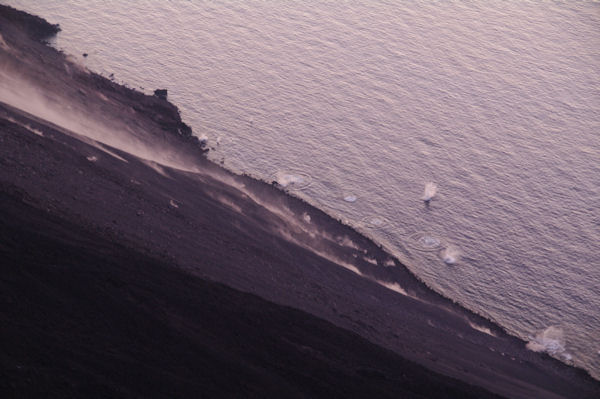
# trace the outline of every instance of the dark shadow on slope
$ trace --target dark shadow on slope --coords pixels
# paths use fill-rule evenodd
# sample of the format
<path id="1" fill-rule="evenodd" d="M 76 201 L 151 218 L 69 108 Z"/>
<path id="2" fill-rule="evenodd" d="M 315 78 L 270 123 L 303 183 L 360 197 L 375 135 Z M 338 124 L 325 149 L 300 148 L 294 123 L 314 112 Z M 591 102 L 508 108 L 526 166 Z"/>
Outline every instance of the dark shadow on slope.
<path id="1" fill-rule="evenodd" d="M 0 255 L 2 262 L 0 285 L 0 341 L 4 344 L 0 356 L 0 396 L 5 397 L 194 397 L 202 395 L 213 397 L 468 397 L 492 397 L 483 390 L 434 373 L 370 343 L 356 335 L 300 311 L 270 303 L 257 297 L 188 275 L 178 269 L 124 247 L 105 238 L 52 216 L 27 204 L 27 195 L 16 189 L 4 186 L 0 198 Z"/>

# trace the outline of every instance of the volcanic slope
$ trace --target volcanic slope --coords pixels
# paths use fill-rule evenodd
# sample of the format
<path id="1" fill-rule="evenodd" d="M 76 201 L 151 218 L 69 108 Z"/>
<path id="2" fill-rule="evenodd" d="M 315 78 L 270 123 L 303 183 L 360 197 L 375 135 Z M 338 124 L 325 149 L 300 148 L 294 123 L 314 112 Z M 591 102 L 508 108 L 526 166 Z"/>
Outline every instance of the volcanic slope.
<path id="1" fill-rule="evenodd" d="M 2 195 L 2 282 L 3 386 L 9 394 L 35 396 L 37 387 L 64 394 L 187 396 L 191 393 L 243 395 L 384 396 L 391 393 L 429 397 L 486 396 L 482 388 L 510 397 L 596 397 L 599 385 L 584 372 L 524 348 L 524 342 L 431 291 L 412 276 L 403 265 L 372 242 L 299 199 L 288 196 L 276 186 L 231 173 L 204 159 L 201 146 L 180 119 L 177 109 L 167 101 L 120 86 L 89 71 L 42 43 L 0 6 L 0 75 L 0 191 Z"/>

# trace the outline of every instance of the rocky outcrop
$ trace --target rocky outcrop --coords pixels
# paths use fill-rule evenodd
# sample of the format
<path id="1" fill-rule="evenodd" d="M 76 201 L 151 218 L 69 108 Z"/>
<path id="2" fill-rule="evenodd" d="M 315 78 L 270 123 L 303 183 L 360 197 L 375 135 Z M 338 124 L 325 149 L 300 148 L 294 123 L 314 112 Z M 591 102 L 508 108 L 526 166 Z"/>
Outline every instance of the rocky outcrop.
<path id="1" fill-rule="evenodd" d="M 27 33 L 30 38 L 36 41 L 43 41 L 48 39 L 57 34 L 61 30 L 59 25 L 50 23 L 44 19 L 4 5 L 0 5 L 0 16 L 1 16 L 11 21 L 14 25 L 22 30 L 22 31 Z"/>

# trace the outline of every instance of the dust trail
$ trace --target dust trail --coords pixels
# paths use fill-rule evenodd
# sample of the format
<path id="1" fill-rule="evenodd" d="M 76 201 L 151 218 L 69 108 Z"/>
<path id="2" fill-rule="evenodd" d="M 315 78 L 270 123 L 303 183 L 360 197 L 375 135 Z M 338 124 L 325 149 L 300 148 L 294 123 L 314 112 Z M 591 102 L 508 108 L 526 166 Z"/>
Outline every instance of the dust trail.
<path id="1" fill-rule="evenodd" d="M 479 325 L 469 321 L 469 325 L 474 329 L 478 331 L 482 332 L 491 336 L 496 337 L 497 335 L 491 331 L 488 327 L 482 326 Z"/>
<path id="2" fill-rule="evenodd" d="M 10 51 L 11 50 L 7 43 L 6 42 L 1 34 L 0 35 L 0 48 L 6 51 Z"/>
<path id="3" fill-rule="evenodd" d="M 235 177 L 225 172 L 203 170 L 182 160 L 174 150 L 160 145 L 148 133 L 136 131 L 137 126 L 110 115 L 91 115 L 85 104 L 59 93 L 52 93 L 31 83 L 15 73 L 0 68 L 0 101 L 31 115 L 35 119 L 54 125 L 62 132 L 75 137 L 123 161 L 128 161 L 104 146 L 109 146 L 142 159 L 146 165 L 165 177 L 170 177 L 166 167 L 202 174 L 207 174 L 219 181 L 239 190 L 243 197 L 263 207 L 278 218 L 276 230 L 281 236 L 354 273 L 402 295 L 407 295 L 406 291 L 396 282 L 380 281 L 363 273 L 357 266 L 336 255 L 332 246 L 340 246 L 356 250 L 361 249 L 346 236 L 334 237 L 314 224 L 309 214 L 297 215 L 281 201 L 273 201 L 258 195 Z M 310 184 L 310 177 L 297 173 L 285 173 L 277 180 L 282 187 L 294 187 Z M 243 208 L 223 196 L 218 196 L 217 200 L 239 213 L 243 213 Z M 363 256 L 363 260 L 377 266 L 377 259 Z M 112 101 L 100 93 L 90 92 L 103 101 Z M 98 157 L 94 155 L 89 155 L 90 162 L 96 162 Z M 172 200 L 170 206 L 179 207 Z"/>
<path id="4" fill-rule="evenodd" d="M 24 128 L 41 137 L 45 137 L 44 136 L 43 132 L 30 126 L 29 124 L 22 123 L 16 120 L 11 117 L 8 117 L 7 120 L 20 126 Z"/>
<path id="5" fill-rule="evenodd" d="M 182 160 L 180 155 L 173 149 L 152 141 L 152 137 L 147 132 L 131 132 L 131 128 L 127 121 L 120 121 L 107 115 L 90 115 L 89 111 L 82 109 L 82 104 L 74 99 L 67 98 L 59 93 L 52 93 L 37 87 L 16 73 L 3 68 L 0 72 L 0 101 L 12 107 L 19 109 L 44 122 L 49 122 L 54 125 L 62 132 L 80 139 L 87 138 L 97 142 L 94 146 L 107 153 L 106 148 L 99 147 L 98 142 L 138 157 L 177 169 L 198 172 L 197 168 Z M 112 157 L 117 155 L 111 152 Z"/>

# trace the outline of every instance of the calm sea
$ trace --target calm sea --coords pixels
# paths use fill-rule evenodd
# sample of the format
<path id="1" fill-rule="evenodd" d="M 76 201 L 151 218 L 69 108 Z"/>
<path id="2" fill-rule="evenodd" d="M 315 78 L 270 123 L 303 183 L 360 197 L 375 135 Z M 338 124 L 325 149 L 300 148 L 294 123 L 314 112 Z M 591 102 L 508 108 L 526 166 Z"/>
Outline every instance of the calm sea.
<path id="1" fill-rule="evenodd" d="M 10 0 L 4 2 L 39 15 L 64 28 L 54 45 L 76 56 L 91 69 L 137 88 L 165 88 L 197 135 L 208 139 L 211 157 L 231 169 L 287 184 L 290 191 L 353 225 L 403 259 L 411 270 L 430 286 L 467 307 L 490 318 L 524 339 L 532 339 L 561 359 L 583 367 L 600 379 L 600 4 L 594 2 L 524 1 L 245 1 L 138 1 Z M 429 195 L 435 194 L 428 207 L 422 200 L 427 182 Z"/>

